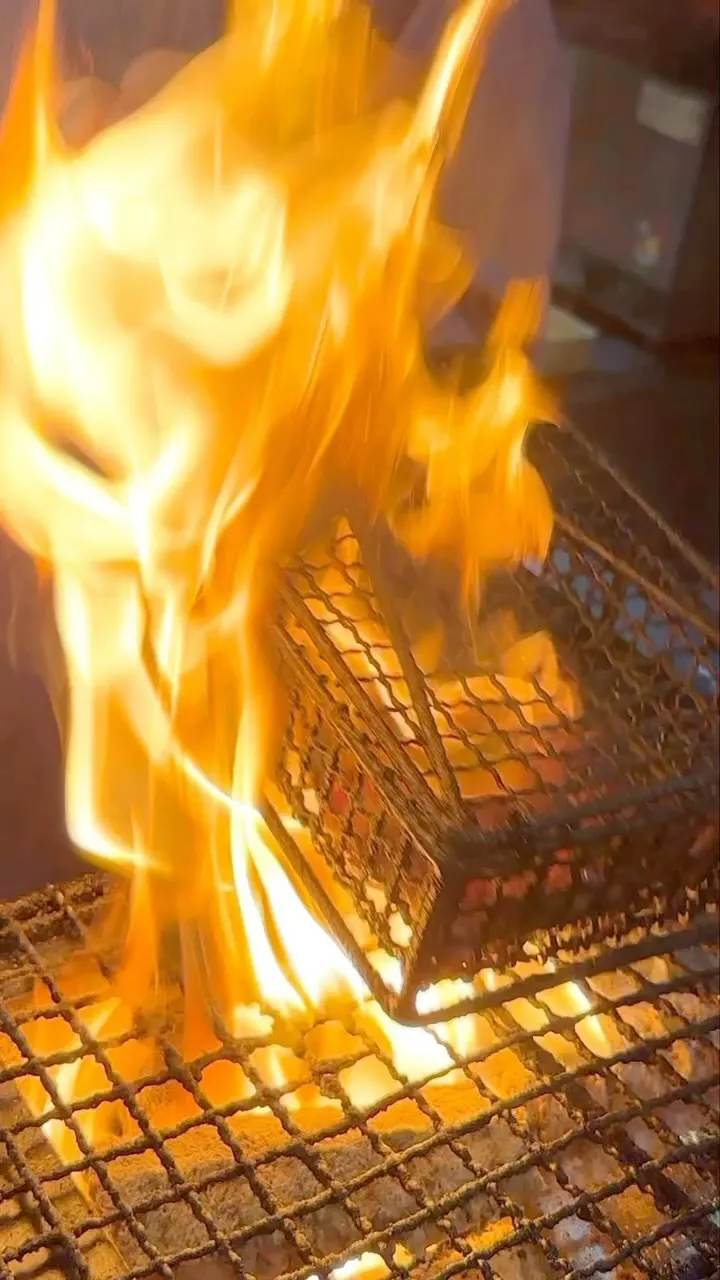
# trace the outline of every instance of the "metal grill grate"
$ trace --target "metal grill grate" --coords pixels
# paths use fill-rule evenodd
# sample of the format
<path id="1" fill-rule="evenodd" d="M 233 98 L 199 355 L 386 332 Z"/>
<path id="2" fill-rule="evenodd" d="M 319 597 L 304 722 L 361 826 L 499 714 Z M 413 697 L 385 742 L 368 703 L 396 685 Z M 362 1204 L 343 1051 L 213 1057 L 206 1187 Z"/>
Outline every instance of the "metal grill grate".
<path id="1" fill-rule="evenodd" d="M 102 878 L 89 877 L 3 908 L 0 918 L 0 1103 L 2 1107 L 0 1243 L 3 1276 L 152 1277 L 205 1280 L 250 1273 L 263 1280 L 328 1274 L 364 1254 L 368 1276 L 476 1279 L 696 1280 L 717 1275 L 720 1253 L 717 1225 L 719 1000 L 717 948 L 668 949 L 664 957 L 628 965 L 577 990 L 572 1002 L 553 975 L 544 975 L 544 992 L 520 1002 L 511 984 L 500 1003 L 465 1025 L 473 1047 L 451 1053 L 453 1072 L 412 1086 L 399 1073 L 362 1006 L 346 1019 L 339 1059 L 327 1061 L 329 1023 L 320 1022 L 285 1040 L 293 1061 L 284 1086 L 271 1078 L 262 1044 L 221 1039 L 213 1052 L 185 1063 L 167 1035 L 156 1034 L 153 1068 L 129 1079 L 122 1055 L 142 1041 L 142 1029 L 101 1042 L 91 1029 L 93 1001 L 103 994 L 105 961 L 90 949 L 88 926 L 112 896 Z M 105 1083 L 71 1105 L 62 1102 L 61 1071 L 89 1057 Z M 64 1165 L 50 1152 L 41 1125 L 62 1119 L 76 1135 L 76 1157 Z M 358 1064 L 370 1055 L 385 1073 L 383 1098 L 357 1101 Z M 22 1103 L 30 1077 L 45 1088 L 50 1110 L 35 1118 Z M 83 962 L 88 986 L 69 997 L 66 972 Z M 103 1137 L 88 1141 L 87 1121 L 105 1107 Z M 36 1051 L 40 1027 L 57 1028 L 47 1052 Z M 292 1108 L 309 1084 L 318 1086 L 313 1107 Z M 218 1073 L 235 1071 L 233 1088 L 220 1087 Z"/>
<path id="2" fill-rule="evenodd" d="M 307 556 L 290 572 L 277 637 L 291 702 L 290 722 L 280 762 L 279 782 L 294 811 L 310 829 L 325 862 L 317 892 L 340 885 L 381 946 L 401 963 L 402 991 L 385 991 L 386 1007 L 411 1018 L 417 991 L 426 983 L 521 959 L 529 936 L 538 953 L 555 956 L 565 947 L 619 939 L 637 927 L 633 944 L 646 949 L 662 920 L 718 898 L 718 654 L 716 578 L 573 431 L 541 426 L 532 438 L 533 459 L 549 485 L 558 514 L 556 536 L 546 569 L 529 566 L 492 582 L 484 602 L 484 627 L 471 633 L 452 615 L 447 582 L 425 570 L 421 582 L 390 537 L 352 518 L 331 550 Z M 524 646 L 515 644 L 512 665 L 498 675 L 499 632 L 507 634 L 509 617 L 521 636 L 545 632 L 521 681 L 516 677 Z M 446 623 L 443 648 L 431 655 L 415 638 L 438 617 Z M 342 910 L 334 923 L 358 964 L 362 961 Z"/>

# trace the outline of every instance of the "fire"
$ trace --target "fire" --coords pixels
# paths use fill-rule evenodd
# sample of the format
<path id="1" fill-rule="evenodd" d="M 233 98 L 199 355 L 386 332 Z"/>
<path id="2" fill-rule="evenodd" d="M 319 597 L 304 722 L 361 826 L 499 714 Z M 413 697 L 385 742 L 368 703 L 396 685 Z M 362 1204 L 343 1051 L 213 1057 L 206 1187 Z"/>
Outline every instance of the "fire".
<path id="1" fill-rule="evenodd" d="M 333 1280 L 383 1280 L 389 1273 L 389 1269 L 383 1258 L 376 1254 L 367 1252 L 337 1268 L 331 1272 Z"/>
<path id="2" fill-rule="evenodd" d="M 54 116 L 53 9 L 47 2 L 20 61 L 0 137 L 0 363 L 0 520 L 51 577 L 69 689 L 66 759 L 67 818 L 72 837 L 88 857 L 133 878 L 126 956 L 111 993 L 93 1014 L 104 1033 L 119 1013 L 165 997 L 164 939 L 174 931 L 184 962 L 188 1053 L 211 1034 L 207 1001 L 236 1035 L 266 1033 L 276 1020 L 311 1020 L 317 1010 L 356 1008 L 368 993 L 351 964 L 320 923 L 284 864 L 258 812 L 284 715 L 265 641 L 279 570 L 309 535 L 319 509 L 339 510 L 348 491 L 359 494 L 372 514 L 384 513 L 415 554 L 450 556 L 460 564 L 465 595 L 474 598 L 488 569 L 546 553 L 553 520 L 546 492 L 522 450 L 528 422 L 548 412 L 523 350 L 537 320 L 535 287 L 523 284 L 509 294 L 489 343 L 487 377 L 464 397 L 431 376 L 421 350 L 424 325 L 457 297 L 467 278 L 460 247 L 432 215 L 438 174 L 461 126 L 465 100 L 501 0 L 466 0 L 449 25 L 425 84 L 415 102 L 388 99 L 377 92 L 386 55 L 359 0 L 247 0 L 235 6 L 225 38 L 183 68 L 156 97 L 79 148 L 62 141 Z M 402 1071 L 413 1079 L 449 1070 L 468 1027 L 433 1034 L 397 1027 L 376 1008 L 368 1015 Z M 410 511 L 397 476 L 408 459 L 425 470 L 426 502 Z M 77 1094 L 77 1073 L 62 1067 L 61 1094 Z"/>
<path id="3" fill-rule="evenodd" d="M 557 984 L 540 993 L 538 998 L 540 1003 L 534 1004 L 527 999 L 508 999 L 507 1007 L 516 1022 L 526 1031 L 541 1032 L 548 1022 L 548 1016 L 540 1005 L 544 1003 L 554 1016 L 574 1018 L 574 1032 L 591 1053 L 599 1057 L 607 1057 L 613 1050 L 600 1015 L 593 1014 L 591 1000 L 579 984 L 571 981 Z M 542 964 L 538 961 L 524 962 L 515 966 L 515 973 L 522 978 L 539 973 L 556 974 L 555 961 L 549 960 Z M 482 984 L 488 991 L 496 991 L 500 983 L 498 976 L 493 970 L 483 970 L 480 976 Z M 553 1035 L 550 1040 L 556 1053 L 562 1061 L 571 1046 L 559 1036 Z M 502 983 L 509 985 L 513 979 L 507 978 Z M 578 1018 L 582 1013 L 589 1016 Z"/>

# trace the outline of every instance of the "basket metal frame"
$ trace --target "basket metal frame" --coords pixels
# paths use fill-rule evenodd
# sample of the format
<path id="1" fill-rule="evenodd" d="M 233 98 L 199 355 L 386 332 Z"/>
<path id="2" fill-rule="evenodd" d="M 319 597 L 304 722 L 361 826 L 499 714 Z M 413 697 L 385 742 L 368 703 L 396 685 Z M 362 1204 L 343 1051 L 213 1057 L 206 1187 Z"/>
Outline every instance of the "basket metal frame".
<path id="1" fill-rule="evenodd" d="M 616 946 L 626 954 L 651 954 L 664 920 L 711 911 L 718 899 L 718 628 L 713 613 L 718 577 L 574 429 L 547 428 L 537 457 L 558 509 L 556 540 L 550 558 L 550 580 L 525 569 L 504 584 L 507 599 L 553 633 L 553 609 L 590 634 L 586 666 L 594 659 L 593 602 L 579 599 L 554 566 L 574 555 L 574 579 L 581 564 L 591 593 L 603 587 L 618 615 L 613 629 L 600 618 L 595 626 L 606 688 L 611 689 L 598 760 L 605 772 L 614 771 L 614 787 L 594 792 L 557 788 L 540 814 L 528 809 L 524 796 L 509 795 L 502 816 L 483 824 L 482 809 L 463 798 L 438 727 L 438 701 L 415 659 L 372 528 L 353 512 L 352 527 L 370 586 L 373 625 L 379 618 L 401 671 L 419 749 L 412 759 L 385 714 L 334 644 L 325 619 L 338 619 L 364 646 L 362 636 L 336 599 L 324 594 L 315 565 L 299 563 L 287 576 L 274 638 L 292 709 L 277 778 L 296 816 L 307 823 L 327 867 L 322 886 L 287 832 L 282 842 L 287 859 L 307 883 L 341 944 L 367 975 L 367 965 L 327 880 L 342 887 L 384 948 L 401 960 L 405 977 L 400 994 L 371 979 L 388 1013 L 416 1022 L 415 997 L 421 987 L 443 977 L 467 977 L 483 967 L 523 958 L 521 948 L 529 936 L 536 954 L 554 958 L 573 951 L 571 964 L 613 967 Z M 504 938 L 483 937 L 503 917 L 499 905 L 470 921 L 462 945 L 451 943 L 464 890 L 476 878 L 504 883 L 533 867 L 537 871 L 534 906 L 502 904 L 509 918 Z M 384 885 L 383 860 L 392 867 L 388 892 L 399 896 L 413 932 L 411 946 L 400 951 L 391 938 L 387 918 L 361 892 L 365 875 Z M 375 829 L 364 845 L 352 831 L 355 812 L 363 810 L 362 785 L 369 779 L 393 825 L 389 836 Z M 617 590 L 640 600 L 656 631 L 664 627 L 671 638 L 648 655 L 637 650 L 647 640 L 646 623 L 627 621 L 633 635 L 623 636 Z M 579 524 L 595 491 L 602 524 L 635 551 L 636 565 Z M 549 901 L 540 878 L 568 847 L 573 851 L 571 888 Z M 361 783 L 350 797 L 353 812 L 340 823 L 327 802 L 340 777 L 344 795 L 353 789 L 342 780 L 340 758 L 352 757 L 352 773 Z M 293 741 L 309 707 L 317 709 L 307 742 Z M 319 795 L 320 812 L 308 812 L 304 800 L 309 786 Z M 400 715 L 397 695 L 386 680 L 388 709 Z M 387 851 L 392 840 L 411 849 L 407 858 Z M 650 705 L 657 684 L 671 705 Z M 300 757 L 299 782 L 288 766 L 289 754 Z M 548 702 L 548 694 L 535 682 L 536 698 Z M 359 868 L 348 872 L 353 847 Z M 473 1005 L 483 1008 L 486 992 Z"/>

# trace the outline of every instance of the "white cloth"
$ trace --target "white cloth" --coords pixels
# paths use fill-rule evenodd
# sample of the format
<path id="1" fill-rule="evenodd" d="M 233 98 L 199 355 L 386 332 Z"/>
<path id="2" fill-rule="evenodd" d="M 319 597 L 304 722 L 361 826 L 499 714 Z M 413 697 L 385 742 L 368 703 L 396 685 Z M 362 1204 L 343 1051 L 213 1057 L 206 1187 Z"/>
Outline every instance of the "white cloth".
<path id="1" fill-rule="evenodd" d="M 441 192 L 441 211 L 447 224 L 463 232 L 473 260 L 477 263 L 475 285 L 498 300 L 510 279 L 551 275 L 561 229 L 565 164 L 569 130 L 571 83 L 570 61 L 557 36 L 549 0 L 511 0 L 492 33 L 486 58 L 470 108 L 462 140 L 445 176 Z M 459 0 L 419 0 L 397 41 L 397 48 L 428 65 L 447 21 Z M 398 0 L 372 0 L 378 22 L 383 26 L 383 11 Z"/>

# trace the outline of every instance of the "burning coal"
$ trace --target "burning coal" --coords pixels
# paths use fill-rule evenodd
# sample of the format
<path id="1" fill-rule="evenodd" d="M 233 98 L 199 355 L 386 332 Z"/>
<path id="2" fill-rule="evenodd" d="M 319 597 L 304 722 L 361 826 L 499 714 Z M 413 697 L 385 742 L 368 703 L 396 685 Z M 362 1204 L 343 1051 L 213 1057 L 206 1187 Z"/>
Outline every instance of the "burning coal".
<path id="1" fill-rule="evenodd" d="M 523 350 L 537 323 L 535 287 L 521 283 L 507 298 L 490 339 L 485 380 L 464 396 L 431 375 L 423 354 L 423 328 L 461 293 L 467 278 L 460 246 L 432 213 L 437 179 L 462 122 L 463 108 L 499 2 L 466 0 L 448 27 L 427 80 L 413 103 L 378 94 L 386 54 L 357 0 L 249 0 L 236 6 L 225 38 L 186 66 L 152 100 L 80 148 L 63 141 L 54 118 L 53 9 L 47 2 L 19 64 L 0 139 L 0 164 L 11 180 L 0 197 L 0 519 L 50 576 L 69 685 L 66 791 L 69 831 L 87 857 L 133 877 L 132 909 L 124 961 L 111 999 L 144 1008 L 163 997 L 163 939 L 172 927 L 182 948 L 190 1040 L 202 1028 L 206 992 L 232 1031 L 267 1030 L 270 1017 L 303 1018 L 315 1009 L 358 1004 L 364 985 L 294 884 L 258 813 L 284 717 L 265 638 L 281 567 L 318 528 L 319 511 L 341 512 L 349 493 L 389 521 L 416 557 L 441 556 L 459 565 L 464 597 L 473 603 L 489 569 L 546 553 L 553 522 L 548 495 L 522 449 L 529 421 L 548 412 Z M 407 468 L 425 478 L 422 502 L 411 505 L 403 478 Z M 405 1034 L 390 1025 L 387 1031 L 398 1054 Z M 115 1015 L 108 1005 L 96 1013 L 101 1027 Z M 438 1049 L 422 1031 L 422 1054 Z"/>

